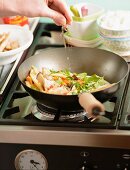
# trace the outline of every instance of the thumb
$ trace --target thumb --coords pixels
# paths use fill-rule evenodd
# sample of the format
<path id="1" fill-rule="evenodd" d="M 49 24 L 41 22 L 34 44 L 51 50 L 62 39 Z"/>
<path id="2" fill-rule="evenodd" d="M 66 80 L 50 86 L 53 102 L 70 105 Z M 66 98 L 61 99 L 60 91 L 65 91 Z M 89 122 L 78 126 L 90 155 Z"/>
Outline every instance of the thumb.
<path id="1" fill-rule="evenodd" d="M 57 11 L 55 11 L 51 9 L 48 7 L 45 8 L 45 6 L 41 13 L 41 16 L 47 17 L 53 19 L 56 25 L 61 26 L 65 26 L 66 24 L 66 19 L 62 14 Z"/>

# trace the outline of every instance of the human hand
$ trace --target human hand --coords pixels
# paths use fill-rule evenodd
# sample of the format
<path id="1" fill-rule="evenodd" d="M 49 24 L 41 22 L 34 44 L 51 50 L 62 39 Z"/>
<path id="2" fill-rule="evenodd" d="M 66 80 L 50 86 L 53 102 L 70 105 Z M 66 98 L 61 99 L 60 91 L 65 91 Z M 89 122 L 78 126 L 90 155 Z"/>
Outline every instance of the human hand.
<path id="1" fill-rule="evenodd" d="M 61 25 L 64 26 L 71 23 L 72 19 L 71 16 L 69 9 L 68 10 L 66 3 L 61 0 L 44 0 L 43 4 L 43 8 L 41 12 L 41 16 L 43 16 L 47 17 L 52 18 L 57 25 Z"/>
<path id="2" fill-rule="evenodd" d="M 23 15 L 29 17 L 48 17 L 54 20 L 55 23 L 60 26 L 65 26 L 71 23 L 72 20 L 71 15 L 69 9 L 68 10 L 66 3 L 61 0 L 25 0 L 27 1 L 19 0 L 11 0 L 11 2 L 10 4 L 10 0 L 0 0 L 0 7 L 1 13 L 0 15 L 3 16 L 19 15 Z"/>

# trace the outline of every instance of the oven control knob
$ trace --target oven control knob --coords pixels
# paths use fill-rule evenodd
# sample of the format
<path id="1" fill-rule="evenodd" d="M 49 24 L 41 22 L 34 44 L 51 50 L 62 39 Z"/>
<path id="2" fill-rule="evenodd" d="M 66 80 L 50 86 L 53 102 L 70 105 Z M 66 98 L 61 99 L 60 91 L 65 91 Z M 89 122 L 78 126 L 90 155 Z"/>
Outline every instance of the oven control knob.
<path id="1" fill-rule="evenodd" d="M 78 170 L 92 170 L 90 168 L 85 165 L 84 165 Z"/>

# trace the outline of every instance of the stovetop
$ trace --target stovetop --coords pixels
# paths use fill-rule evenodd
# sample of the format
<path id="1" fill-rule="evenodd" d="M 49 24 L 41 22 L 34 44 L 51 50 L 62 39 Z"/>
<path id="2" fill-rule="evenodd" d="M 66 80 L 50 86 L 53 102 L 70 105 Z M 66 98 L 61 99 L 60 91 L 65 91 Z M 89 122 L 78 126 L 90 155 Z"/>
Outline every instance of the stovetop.
<path id="1" fill-rule="evenodd" d="M 0 106 L 0 143 L 6 143 L 6 149 L 8 144 L 33 144 L 33 146 L 42 145 L 71 146 L 90 147 L 115 148 L 119 148 L 130 149 L 130 115 L 130 75 L 126 78 L 122 87 L 118 91 L 112 99 L 104 103 L 106 111 L 104 116 L 97 120 L 92 122 L 86 118 L 86 115 L 83 110 L 77 112 L 69 113 L 67 117 L 62 113 L 58 114 L 62 117 L 54 118 L 54 114 L 50 108 L 47 111 L 42 108 L 42 115 L 39 109 L 41 112 L 41 107 L 37 107 L 37 103 L 27 93 L 21 84 L 16 74 L 18 67 L 24 59 L 29 57 L 40 52 L 41 50 L 45 50 L 47 48 L 59 48 L 64 46 L 64 44 L 61 33 L 61 28 L 53 24 L 43 23 L 39 23 L 35 31 L 34 35 L 35 37 L 33 42 L 26 54 L 22 56 L 20 61 L 18 61 L 14 74 L 11 68 L 11 74 L 12 80 L 8 79 L 10 83 L 7 87 L 7 90 L 4 94 L 4 98 L 2 95 Z"/>
<path id="2" fill-rule="evenodd" d="M 23 88 L 17 76 L 15 77 L 14 82 L 5 98 L 2 102 L 0 109 L 0 125 L 14 125 L 35 126 L 58 127 L 75 127 L 79 128 L 108 129 L 130 129 L 130 108 L 129 104 L 130 100 L 130 74 L 124 81 L 123 85 L 117 93 L 107 102 L 103 103 L 105 107 L 106 111 L 104 116 L 100 116 L 100 118 L 94 121 L 88 120 L 84 110 L 78 111 L 79 112 L 68 113 L 68 116 L 65 116 L 64 113 L 60 113 L 60 118 L 55 118 L 53 110 L 49 109 L 46 111 L 43 110 L 42 113 L 39 111 L 39 107 L 37 107 L 37 103 L 33 100 Z M 25 58 L 31 57 L 30 56 L 38 53 L 42 50 L 49 48 L 59 48 L 64 46 L 61 33 L 61 28 L 53 24 L 48 24 L 40 23 L 36 32 L 34 41 L 29 50 Z"/>

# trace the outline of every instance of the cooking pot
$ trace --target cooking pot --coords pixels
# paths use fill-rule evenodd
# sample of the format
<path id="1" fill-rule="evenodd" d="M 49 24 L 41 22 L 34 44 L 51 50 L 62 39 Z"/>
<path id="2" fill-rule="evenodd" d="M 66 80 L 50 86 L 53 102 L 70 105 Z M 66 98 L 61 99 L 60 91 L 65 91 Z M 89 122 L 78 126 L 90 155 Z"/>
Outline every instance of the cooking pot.
<path id="1" fill-rule="evenodd" d="M 87 107 L 90 103 L 92 104 L 93 103 L 89 101 L 97 102 L 97 100 L 100 101 L 98 105 L 101 111 L 105 110 L 100 102 L 104 102 L 111 98 L 117 91 L 123 83 L 126 76 L 127 76 L 128 72 L 128 65 L 126 61 L 121 57 L 113 53 L 104 50 L 91 48 L 81 47 L 68 47 L 66 48 L 61 48 L 47 49 L 36 55 L 32 56 L 24 61 L 20 66 L 18 70 L 18 76 L 21 82 L 25 89 L 37 102 L 37 103 L 50 107 L 62 110 L 71 111 L 84 109 L 81 107 L 85 107 L 84 101 L 86 104 L 87 102 Z M 106 80 L 112 84 L 113 85 L 109 87 L 92 93 L 92 95 L 87 97 L 84 95 L 65 95 L 49 94 L 38 91 L 35 90 L 30 88 L 25 85 L 25 79 L 28 74 L 30 69 L 32 65 L 36 67 L 39 71 L 42 70 L 43 67 L 56 70 L 68 69 L 72 72 L 80 73 L 85 72 L 89 75 L 96 74 L 100 76 L 103 76 L 105 80 Z M 81 100 L 78 100 L 80 96 Z M 94 98 L 91 97 L 94 96 Z"/>

